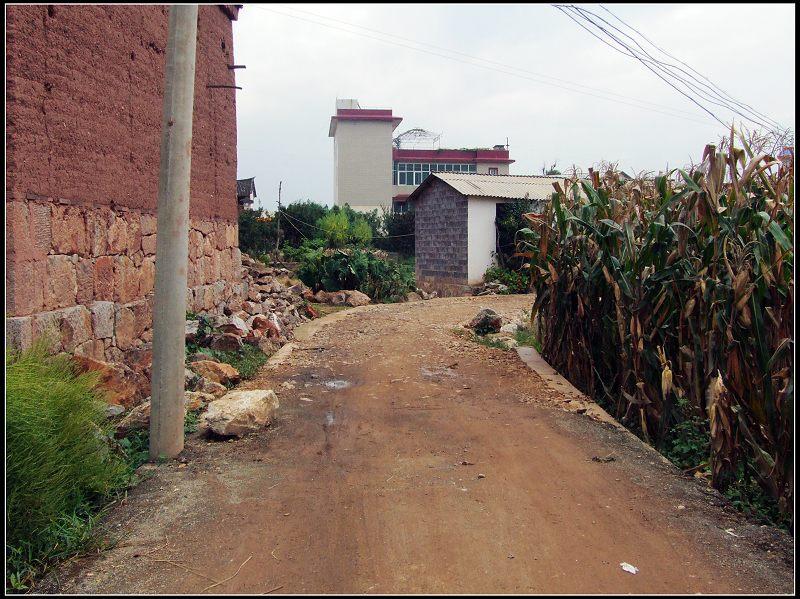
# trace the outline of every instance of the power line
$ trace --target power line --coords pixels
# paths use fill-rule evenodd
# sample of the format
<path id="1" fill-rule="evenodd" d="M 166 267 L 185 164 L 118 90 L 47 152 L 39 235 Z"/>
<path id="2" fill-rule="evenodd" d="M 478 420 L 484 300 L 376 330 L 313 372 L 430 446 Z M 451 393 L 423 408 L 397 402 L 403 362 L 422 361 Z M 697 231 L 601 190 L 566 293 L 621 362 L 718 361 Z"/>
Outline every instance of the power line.
<path id="1" fill-rule="evenodd" d="M 612 44 L 593 32 L 569 13 L 570 9 L 574 9 L 580 16 L 586 19 L 605 33 L 608 34 L 606 30 L 581 14 L 580 9 L 571 5 L 552 5 L 562 12 L 593 36 L 616 51 L 624 55 L 634 58 L 640 62 L 657 76 L 700 108 L 718 122 L 725 128 L 729 125 L 723 121 L 715 114 L 691 96 L 679 89 L 652 68 L 643 60 L 627 47 L 628 51 L 627 53 L 617 48 Z M 613 38 L 614 36 L 610 34 L 608 35 Z"/>
<path id="2" fill-rule="evenodd" d="M 432 55 L 475 67 L 508 75 L 550 86 L 612 102 L 650 111 L 696 123 L 706 125 L 707 122 L 652 108 L 633 103 L 615 99 L 549 82 L 519 74 L 464 60 L 451 56 L 430 51 L 393 41 L 346 29 L 295 15 L 285 13 L 261 6 L 252 6 L 256 8 L 310 23 L 356 35 L 391 45 L 402 47 L 426 54 Z M 620 94 L 618 94 L 635 102 L 640 101 Z"/>
<path id="3" fill-rule="evenodd" d="M 654 57 L 635 39 L 590 10 L 582 8 L 577 8 L 580 12 L 592 15 L 605 23 L 619 33 L 632 41 L 656 67 L 661 69 L 663 73 L 671 77 L 715 105 L 723 107 L 766 128 L 780 127 L 777 123 L 767 124 L 758 120 L 758 115 L 751 111 L 751 115 L 755 115 L 755 119 L 742 113 L 735 107 L 728 103 L 730 102 L 742 109 L 742 104 L 734 100 L 728 100 L 711 87 L 704 83 L 682 68 Z M 672 68 L 677 70 L 697 83 L 692 83 L 680 75 L 675 74 Z M 616 37 L 612 35 L 613 39 L 625 47 L 630 48 Z M 628 25 L 637 34 L 639 32 Z M 609 10 L 605 9 L 610 14 L 614 15 Z M 767 117 L 767 121 L 772 120 Z"/>
<path id="4" fill-rule="evenodd" d="M 640 103 L 662 108 L 676 112 L 680 112 L 693 117 L 694 113 L 669 106 L 635 98 L 631 98 L 625 95 L 612 91 L 594 87 L 545 74 L 525 69 L 512 65 L 476 56 L 459 51 L 417 40 L 408 38 L 387 32 L 349 22 L 339 19 L 284 5 L 283 7 L 322 19 L 325 19 L 393 38 L 465 57 L 471 59 L 518 71 L 539 77 L 605 94 L 633 100 Z"/>
<path id="5" fill-rule="evenodd" d="M 301 220 L 289 214 L 284 210 L 279 211 L 286 217 L 299 223 L 316 229 L 324 232 L 329 233 L 333 232 L 332 230 L 326 229 Z M 391 235 L 385 236 L 373 236 L 373 239 L 386 239 L 393 238 L 414 236 L 416 234 L 412 233 L 410 234 Z"/>
<path id="6" fill-rule="evenodd" d="M 774 122 L 774 119 L 771 119 L 766 115 L 756 110 L 749 105 L 744 103 L 737 102 L 729 93 L 722 89 L 704 75 L 695 70 L 694 68 L 657 45 L 642 33 L 631 26 L 604 6 L 600 7 L 607 12 L 624 25 L 642 37 L 645 41 L 668 57 L 683 65 L 710 84 L 714 88 L 727 97 L 738 104 L 750 110 L 755 114 Z"/>
<path id="7" fill-rule="evenodd" d="M 701 102 L 707 102 L 726 109 L 738 116 L 770 130 L 782 129 L 777 122 L 734 99 L 730 95 L 720 89 L 707 78 L 685 63 L 675 58 L 657 46 L 638 31 L 623 21 L 606 8 L 601 7 L 628 28 L 658 50 L 682 64 L 709 83 L 701 81 L 691 73 L 680 67 L 655 57 L 642 46 L 639 41 L 590 10 L 573 5 L 553 5 L 593 36 L 619 53 L 637 60 L 671 87 L 698 106 L 720 123 L 729 126 Z M 605 36 L 617 43 L 618 47 L 586 27 L 577 19 L 582 19 L 601 31 Z M 595 21 L 592 17 L 600 21 L 626 38 L 632 41 L 640 50 L 633 48 L 601 24 Z M 676 86 L 673 81 L 687 89 L 688 93 Z"/>

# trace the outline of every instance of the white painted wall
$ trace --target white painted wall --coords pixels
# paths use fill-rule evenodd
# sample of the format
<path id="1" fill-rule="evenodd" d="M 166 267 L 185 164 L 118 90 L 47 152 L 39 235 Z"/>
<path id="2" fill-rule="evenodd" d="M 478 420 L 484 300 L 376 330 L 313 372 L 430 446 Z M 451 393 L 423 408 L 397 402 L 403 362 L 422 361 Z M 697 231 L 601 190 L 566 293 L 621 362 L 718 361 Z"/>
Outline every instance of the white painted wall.
<path id="1" fill-rule="evenodd" d="M 391 209 L 392 187 L 392 141 L 393 123 L 389 121 L 355 121 L 339 120 L 336 124 L 334 139 L 334 201 L 336 205 L 350 204 L 354 209 L 369 210 L 382 206 Z"/>
<path id="2" fill-rule="evenodd" d="M 498 175 L 509 175 L 509 164 L 485 163 L 478 162 L 476 165 L 476 170 L 478 174 L 489 174 L 489 168 L 498 168 Z"/>
<path id="3" fill-rule="evenodd" d="M 491 199 L 468 197 L 468 240 L 468 285 L 480 284 L 483 280 L 483 276 L 486 270 L 495 263 L 493 254 L 496 248 L 496 230 L 495 225 L 497 201 Z"/>

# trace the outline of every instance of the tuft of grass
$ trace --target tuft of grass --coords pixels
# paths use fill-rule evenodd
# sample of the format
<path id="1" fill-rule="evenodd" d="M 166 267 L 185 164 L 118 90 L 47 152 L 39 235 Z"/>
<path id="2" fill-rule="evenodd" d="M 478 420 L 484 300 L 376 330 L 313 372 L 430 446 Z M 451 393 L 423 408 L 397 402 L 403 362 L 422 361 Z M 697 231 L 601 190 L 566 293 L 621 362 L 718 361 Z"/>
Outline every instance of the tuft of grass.
<path id="1" fill-rule="evenodd" d="M 209 353 L 222 362 L 229 364 L 238 370 L 241 378 L 244 380 L 251 379 L 255 376 L 259 368 L 267 362 L 268 356 L 256 346 L 245 344 L 242 349 L 225 351 L 219 350 L 209 350 L 204 348 L 202 351 Z"/>
<path id="2" fill-rule="evenodd" d="M 6 470 L 7 504 L 6 511 L 7 545 L 6 582 L 9 589 L 24 590 L 53 561 L 75 553 L 86 547 L 99 514 L 117 492 L 130 484 L 129 471 L 122 456 L 112 450 L 111 435 L 105 415 L 105 403 L 99 390 L 95 373 L 77 374 L 69 355 L 50 355 L 45 339 L 24 352 L 6 352 Z"/>
<path id="3" fill-rule="evenodd" d="M 536 334 L 532 329 L 524 328 L 519 328 L 515 334 L 515 339 L 519 346 L 526 346 L 533 347 L 537 352 L 542 353 L 542 345 Z"/>

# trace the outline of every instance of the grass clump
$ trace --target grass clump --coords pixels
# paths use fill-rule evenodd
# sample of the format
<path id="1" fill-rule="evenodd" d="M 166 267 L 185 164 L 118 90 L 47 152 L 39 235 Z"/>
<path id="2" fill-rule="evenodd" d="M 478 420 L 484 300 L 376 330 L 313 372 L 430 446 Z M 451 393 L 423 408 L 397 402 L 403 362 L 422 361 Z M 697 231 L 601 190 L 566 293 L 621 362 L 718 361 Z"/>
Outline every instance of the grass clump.
<path id="1" fill-rule="evenodd" d="M 6 352 L 6 467 L 7 505 L 6 509 L 7 549 L 6 586 L 20 591 L 28 588 L 34 578 L 53 561 L 75 553 L 86 547 L 99 514 L 115 493 L 128 485 L 130 478 L 124 457 L 112 449 L 104 402 L 94 373 L 77 374 L 68 355 L 49 355 L 46 342 L 40 342 L 24 352 Z"/>
<path id="2" fill-rule="evenodd" d="M 542 345 L 535 332 L 533 329 L 525 328 L 518 328 L 514 337 L 519 347 L 520 346 L 524 346 L 533 347 L 537 352 L 541 353 L 542 349 Z"/>
<path id="3" fill-rule="evenodd" d="M 205 353 L 209 353 L 215 358 L 220 361 L 231 365 L 239 372 L 241 378 L 244 380 L 252 379 L 256 374 L 261 366 L 267 362 L 268 357 L 259 347 L 247 344 L 240 349 L 236 350 L 211 350 L 205 347 L 201 350 Z"/>

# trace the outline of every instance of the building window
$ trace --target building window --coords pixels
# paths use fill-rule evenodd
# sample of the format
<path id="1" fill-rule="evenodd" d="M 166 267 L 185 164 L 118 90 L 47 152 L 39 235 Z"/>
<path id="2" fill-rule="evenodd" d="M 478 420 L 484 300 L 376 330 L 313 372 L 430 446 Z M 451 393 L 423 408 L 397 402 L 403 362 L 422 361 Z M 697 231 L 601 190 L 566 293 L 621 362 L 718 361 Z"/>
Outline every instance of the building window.
<path id="1" fill-rule="evenodd" d="M 392 180 L 393 185 L 420 185 L 431 172 L 465 172 L 476 173 L 476 164 L 425 163 L 412 163 L 394 162 Z"/>
<path id="2" fill-rule="evenodd" d="M 498 168 L 494 167 L 490 167 L 488 170 L 488 174 L 491 175 L 498 175 Z"/>
<path id="3" fill-rule="evenodd" d="M 399 214 L 406 213 L 408 209 L 407 202 L 403 201 L 393 201 L 393 212 Z"/>

